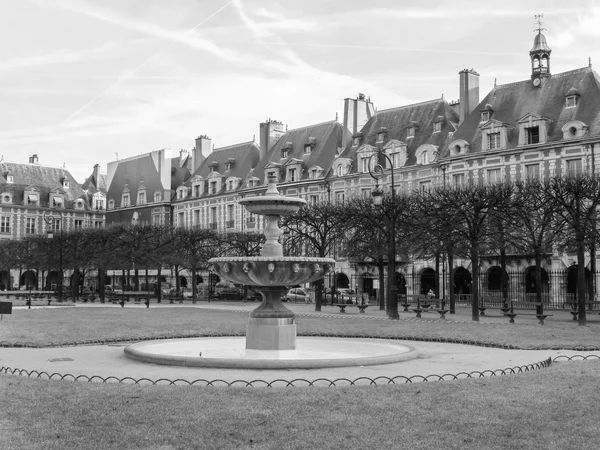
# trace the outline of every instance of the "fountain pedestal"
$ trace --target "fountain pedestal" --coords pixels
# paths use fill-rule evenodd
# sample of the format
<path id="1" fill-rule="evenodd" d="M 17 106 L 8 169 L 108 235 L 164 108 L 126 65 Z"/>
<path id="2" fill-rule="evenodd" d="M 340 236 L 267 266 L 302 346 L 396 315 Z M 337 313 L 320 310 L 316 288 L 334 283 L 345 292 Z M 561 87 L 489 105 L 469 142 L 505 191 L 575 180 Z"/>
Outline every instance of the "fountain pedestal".
<path id="1" fill-rule="evenodd" d="M 297 329 L 294 318 L 254 318 L 250 317 L 246 329 L 246 349 L 255 350 L 296 350 Z"/>
<path id="2" fill-rule="evenodd" d="M 293 312 L 286 308 L 281 301 L 281 297 L 287 292 L 287 288 L 283 286 L 277 286 L 269 287 L 263 286 L 259 290 L 263 296 L 263 301 L 260 306 L 251 312 L 246 329 L 246 349 L 263 350 L 292 350 L 296 349 L 296 325 Z"/>

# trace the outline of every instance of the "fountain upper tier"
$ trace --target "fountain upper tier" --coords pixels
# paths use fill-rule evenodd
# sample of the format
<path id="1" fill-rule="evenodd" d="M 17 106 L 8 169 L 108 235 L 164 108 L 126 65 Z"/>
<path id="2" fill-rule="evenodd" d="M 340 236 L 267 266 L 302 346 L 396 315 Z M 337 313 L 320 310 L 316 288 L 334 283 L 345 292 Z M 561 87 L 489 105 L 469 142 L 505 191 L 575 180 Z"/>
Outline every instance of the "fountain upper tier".
<path id="1" fill-rule="evenodd" d="M 212 270 L 224 278 L 234 283 L 255 286 L 294 286 L 314 281 L 324 277 L 333 267 L 335 260 L 330 258 L 286 257 L 271 257 L 260 256 L 258 257 L 224 257 L 211 259 Z"/>

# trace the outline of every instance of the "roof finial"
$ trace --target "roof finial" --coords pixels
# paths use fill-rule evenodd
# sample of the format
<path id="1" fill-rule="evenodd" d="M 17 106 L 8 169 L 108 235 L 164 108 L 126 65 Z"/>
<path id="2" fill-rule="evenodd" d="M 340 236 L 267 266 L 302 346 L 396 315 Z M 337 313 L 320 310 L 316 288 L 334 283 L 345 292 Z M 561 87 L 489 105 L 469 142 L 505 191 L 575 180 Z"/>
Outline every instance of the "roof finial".
<path id="1" fill-rule="evenodd" d="M 546 29 L 542 27 L 542 23 L 543 23 L 541 19 L 543 18 L 543 14 L 538 14 L 533 17 L 537 20 L 538 24 L 538 28 L 533 31 L 535 32 L 537 31 L 540 35 L 542 30 L 546 30 Z"/>
<path id="2" fill-rule="evenodd" d="M 444 95 L 442 92 L 441 97 L 442 101 L 444 99 Z"/>
<path id="3" fill-rule="evenodd" d="M 494 88 L 498 87 L 497 86 L 497 78 L 495 78 L 494 81 Z"/>
<path id="4" fill-rule="evenodd" d="M 589 68 L 592 69 L 592 66 L 591 57 L 588 58 L 589 62 Z"/>
<path id="5" fill-rule="evenodd" d="M 338 112 L 336 112 L 335 116 L 335 120 L 337 123 L 338 119 Z"/>

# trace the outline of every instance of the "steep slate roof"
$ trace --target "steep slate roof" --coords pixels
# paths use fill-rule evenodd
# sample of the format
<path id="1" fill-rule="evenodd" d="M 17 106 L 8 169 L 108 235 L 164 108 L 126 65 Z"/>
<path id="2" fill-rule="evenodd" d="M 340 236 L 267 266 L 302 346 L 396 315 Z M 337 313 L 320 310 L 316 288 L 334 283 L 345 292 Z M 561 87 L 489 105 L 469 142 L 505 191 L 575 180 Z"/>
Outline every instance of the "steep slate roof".
<path id="1" fill-rule="evenodd" d="M 171 159 L 171 189 L 176 190 L 178 186 L 183 184 L 189 179 L 190 175 L 191 156 L 187 155 L 183 156 L 183 162 L 182 159 L 182 155 L 178 156 Z"/>
<path id="2" fill-rule="evenodd" d="M 107 174 L 98 174 L 97 180 L 93 172 L 84 182 L 81 186 L 83 190 L 88 192 L 88 194 L 92 195 L 97 192 L 102 192 L 106 193 L 107 187 Z"/>
<path id="3" fill-rule="evenodd" d="M 345 150 L 340 156 L 351 159 L 355 157 L 356 151 L 361 145 L 366 144 L 377 147 L 378 134 L 383 126 L 387 130 L 383 145 L 392 139 L 401 141 L 407 145 L 407 158 L 405 166 L 416 165 L 415 151 L 423 144 L 430 144 L 439 146 L 440 153 L 447 142 L 449 134 L 455 131 L 459 119 L 458 115 L 444 99 L 440 98 L 434 100 L 377 111 L 375 115 L 365 124 L 361 131 L 363 139 L 360 145 L 353 145 Z M 440 115 L 445 119 L 440 132 L 434 133 L 434 123 Z M 416 126 L 416 130 L 413 138 L 407 138 L 408 129 L 412 123 Z"/>
<path id="4" fill-rule="evenodd" d="M 23 204 L 24 198 L 24 190 L 30 187 L 35 187 L 39 192 L 39 196 L 40 206 L 49 206 L 50 191 L 57 189 L 64 193 L 65 203 L 65 207 L 72 208 L 72 201 L 80 198 L 86 201 L 86 210 L 90 206 L 87 202 L 87 197 L 81 187 L 72 176 L 69 171 L 65 169 L 43 166 L 36 164 L 23 164 L 7 162 L 0 162 L 0 193 L 5 192 L 12 193 L 13 199 L 13 204 Z M 12 174 L 14 183 L 7 183 L 7 174 Z M 69 188 L 63 188 L 62 179 L 66 179 L 69 183 Z"/>
<path id="5" fill-rule="evenodd" d="M 531 79 L 504 85 L 500 85 L 493 88 L 460 126 L 454 135 L 454 139 L 463 139 L 470 144 L 470 153 L 481 152 L 480 112 L 488 104 L 492 105 L 493 113 L 492 118 L 509 125 L 507 148 L 517 148 L 519 131 L 517 121 L 529 113 L 535 114 L 549 119 L 547 142 L 561 141 L 563 137 L 561 129 L 569 120 L 578 120 L 589 126 L 588 135 L 600 135 L 600 80 L 597 74 L 590 68 L 583 68 L 550 76 L 542 86 L 537 88 L 532 85 Z M 565 95 L 571 88 L 575 88 L 580 95 L 577 106 L 572 108 L 565 108 Z"/>
<path id="6" fill-rule="evenodd" d="M 311 125 L 286 131 L 261 160 L 249 176 L 260 178 L 260 184 L 264 184 L 264 168 L 270 163 L 279 163 L 282 168 L 287 161 L 294 159 L 303 161 L 300 180 L 309 179 L 309 168 L 316 166 L 321 167 L 326 174 L 333 162 L 339 147 L 344 147 L 342 142 L 343 132 L 343 126 L 335 120 L 317 124 Z M 304 154 L 304 147 L 311 142 L 310 138 L 314 138 L 314 146 L 310 154 Z M 290 145 L 287 143 L 291 143 L 291 150 L 286 158 L 282 158 L 282 149 Z M 283 177 L 283 171 L 280 175 Z"/>
<path id="7" fill-rule="evenodd" d="M 258 163 L 260 150 L 257 144 L 253 141 L 241 143 L 214 149 L 212 153 L 206 157 L 206 158 L 198 168 L 185 183 L 186 186 L 191 186 L 191 179 L 196 176 L 200 176 L 207 180 L 211 172 L 209 167 L 214 166 L 214 171 L 219 173 L 223 177 L 223 181 L 230 177 L 238 177 L 243 182 L 250 171 Z M 233 162 L 232 170 L 226 170 L 226 163 Z M 226 188 L 224 182 L 222 188 Z M 205 190 L 205 197 L 207 191 Z"/>
<path id="8" fill-rule="evenodd" d="M 147 201 L 152 198 L 153 193 L 157 191 L 164 192 L 165 190 L 172 189 L 171 186 L 162 186 L 160 175 L 154 162 L 152 153 L 148 153 L 140 156 L 119 161 L 117 166 L 107 193 L 107 198 L 114 200 L 116 207 L 121 206 L 122 194 L 126 186 L 131 192 L 131 203 L 135 205 L 135 194 L 141 184 L 146 188 L 147 196 Z"/>

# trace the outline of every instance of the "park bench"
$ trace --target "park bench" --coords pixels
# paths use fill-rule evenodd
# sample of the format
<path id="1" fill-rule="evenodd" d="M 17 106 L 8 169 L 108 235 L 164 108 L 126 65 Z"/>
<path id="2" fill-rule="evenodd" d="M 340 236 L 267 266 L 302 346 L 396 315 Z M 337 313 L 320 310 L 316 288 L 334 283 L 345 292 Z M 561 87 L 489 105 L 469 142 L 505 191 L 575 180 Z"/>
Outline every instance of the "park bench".
<path id="1" fill-rule="evenodd" d="M 569 302 L 568 305 L 571 305 L 572 309 L 569 311 L 572 315 L 573 316 L 573 320 L 577 320 L 578 319 L 579 311 L 578 302 Z M 599 305 L 600 305 L 600 301 L 586 301 L 585 303 L 586 311 L 588 310 L 590 305 L 592 307 L 591 312 L 596 312 L 600 313 L 599 311 L 593 308 Z"/>
<path id="2" fill-rule="evenodd" d="M 351 306 L 357 306 L 351 303 L 338 303 L 334 305 L 337 306 L 340 308 L 340 313 L 346 313 L 345 308 Z M 363 310 L 362 312 L 364 312 Z"/>
<path id="3" fill-rule="evenodd" d="M 535 315 L 542 326 L 546 317 L 553 316 L 548 314 L 543 313 L 543 302 L 533 302 L 511 301 L 510 304 L 511 306 L 509 311 L 504 314 L 506 316 L 510 318 L 509 323 L 515 323 L 514 318 L 518 315 Z M 515 313 L 514 310 L 521 311 L 527 311 L 535 309 L 534 313 L 521 312 Z M 540 308 L 540 312 L 536 309 L 539 307 Z"/>

